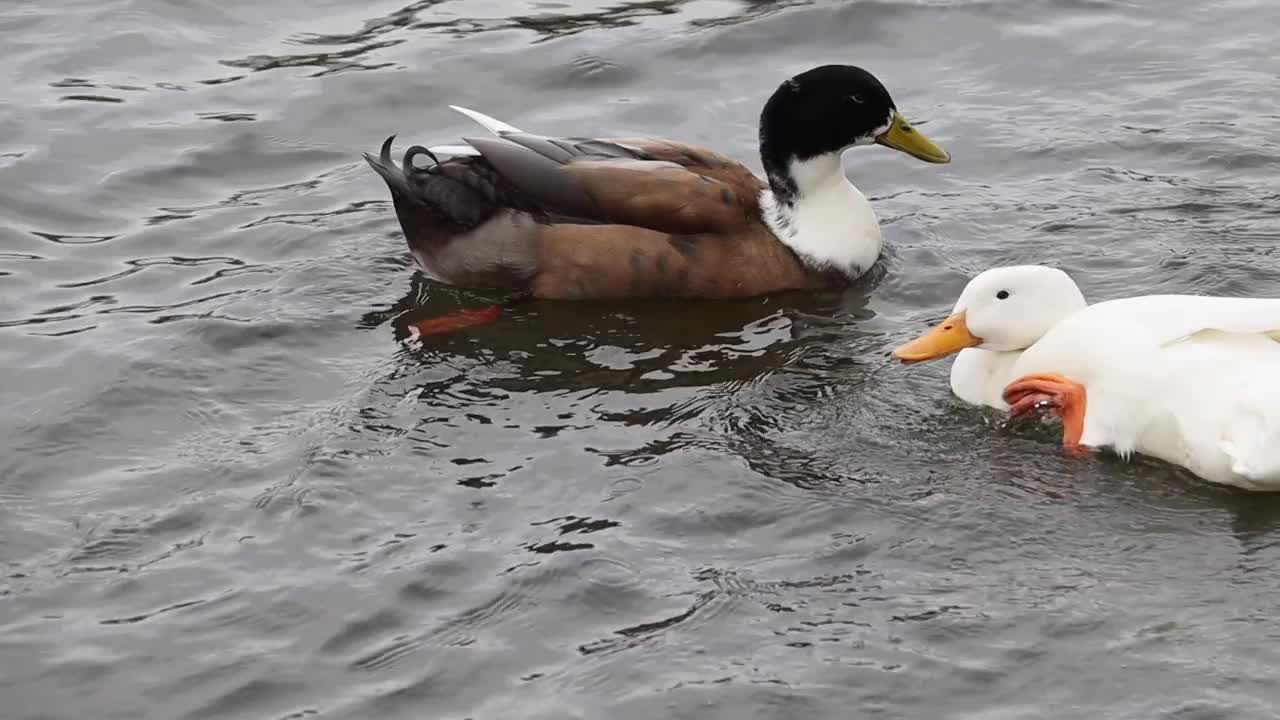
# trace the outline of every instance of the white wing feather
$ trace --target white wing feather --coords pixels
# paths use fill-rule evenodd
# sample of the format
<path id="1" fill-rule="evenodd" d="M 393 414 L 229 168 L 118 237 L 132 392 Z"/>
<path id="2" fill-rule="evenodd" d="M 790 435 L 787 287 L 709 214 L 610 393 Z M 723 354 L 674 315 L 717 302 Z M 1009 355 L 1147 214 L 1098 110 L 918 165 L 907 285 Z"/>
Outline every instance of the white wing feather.
<path id="1" fill-rule="evenodd" d="M 431 152 L 437 155 L 466 156 L 480 156 L 481 154 L 478 150 L 469 145 L 440 145 L 429 148 Z"/>
<path id="2" fill-rule="evenodd" d="M 519 133 L 524 132 L 517 128 L 509 124 L 482 113 L 459 106 L 453 105 L 449 105 L 451 109 L 464 115 L 476 122 L 494 134 L 499 136 L 505 133 Z"/>

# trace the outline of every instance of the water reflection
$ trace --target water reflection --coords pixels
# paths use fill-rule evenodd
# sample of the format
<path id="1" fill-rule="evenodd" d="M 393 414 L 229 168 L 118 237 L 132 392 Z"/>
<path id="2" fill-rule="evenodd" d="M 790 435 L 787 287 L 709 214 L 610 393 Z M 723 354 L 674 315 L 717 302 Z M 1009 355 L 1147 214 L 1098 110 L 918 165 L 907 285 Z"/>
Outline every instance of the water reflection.
<path id="1" fill-rule="evenodd" d="M 696 387 L 744 381 L 782 368 L 795 361 L 794 350 L 802 343 L 801 334 L 811 325 L 828 332 L 850 308 L 843 292 L 787 294 L 746 300 L 697 303 L 656 300 L 605 302 L 530 301 L 517 304 L 493 324 L 409 342 L 406 347 L 407 358 L 424 365 L 438 365 L 446 356 L 469 357 L 492 366 L 499 361 L 507 370 L 487 380 L 489 386 L 511 392 L 537 391 L 624 390 L 634 394 L 648 394 L 679 387 Z M 388 308 L 365 313 L 358 325 L 369 330 L 388 324 L 399 341 L 409 339 L 409 323 L 501 300 L 502 296 L 439 285 L 416 271 L 410 278 L 408 291 Z M 611 417 L 617 422 L 646 422 L 647 411 L 634 411 L 634 415 Z M 870 286 L 849 292 L 865 302 Z M 685 316 L 687 322 L 668 322 L 673 315 Z"/>
<path id="2" fill-rule="evenodd" d="M 657 464 L 663 457 L 692 449 L 741 456 L 752 471 L 800 488 L 817 489 L 870 481 L 883 476 L 836 454 L 778 442 L 778 434 L 836 396 L 843 407 L 876 390 L 889 359 L 855 349 L 864 340 L 856 324 L 874 315 L 865 307 L 882 272 L 846 292 L 800 293 L 728 302 L 628 301 L 587 303 L 535 301 L 518 304 L 494 323 L 421 339 L 408 339 L 407 323 L 499 299 L 483 293 L 440 285 L 414 271 L 407 290 L 392 306 L 363 314 L 357 325 L 367 332 L 390 330 L 403 344 L 396 363 L 375 383 L 380 396 L 415 399 L 420 408 L 409 430 L 397 425 L 392 433 L 408 432 L 410 441 L 431 455 L 451 449 L 435 440 L 445 428 L 476 427 L 476 432 L 497 437 L 514 428 L 542 439 L 555 439 L 565 432 L 578 437 L 604 425 L 646 431 L 622 446 L 586 445 L 585 452 L 599 457 L 603 467 L 643 467 Z M 503 420 L 503 410 L 541 396 L 567 409 L 532 426 Z M 479 489 L 502 483 L 504 476 L 493 467 L 489 451 L 451 460 L 456 465 L 487 465 L 458 479 L 458 484 Z M 568 436 L 561 441 L 574 445 L 583 440 Z M 677 313 L 683 322 L 669 321 Z"/>
<path id="3" fill-rule="evenodd" d="M 995 262 L 1052 260 L 1079 270 L 1100 298 L 1146 288 L 1274 295 L 1278 198 L 1262 162 L 1271 151 L 1265 4 L 1214 8 L 1174 1 L 1157 16 L 1120 3 L 895 0 L 818 5 L 723 31 L 696 30 L 775 12 L 789 3 L 707 0 L 524 5 L 507 18 L 501 3 L 393 1 L 389 14 L 329 1 L 270 7 L 232 2 L 216 26 L 191 21 L 198 4 L 132 4 L 174 15 L 141 45 L 134 16 L 69 6 L 33 32 L 12 28 L 3 50 L 16 74 L 0 155 L 9 193 L 0 272 L 8 447 L 0 455 L 0 589 L 9 673 L 0 683 L 7 707 L 61 716 L 268 717 L 556 717 L 608 708 L 617 716 L 838 716 L 852 706 L 906 718 L 1073 708 L 1076 715 L 1267 717 L 1280 500 L 1210 487 L 1157 463 L 1062 458 L 1055 427 L 995 428 L 946 393 L 946 364 L 905 370 L 884 356 L 894 334 L 951 304 L 964 276 Z M 875 61 L 923 114 L 946 114 L 963 168 L 929 174 L 873 152 L 848 158 L 885 220 L 890 276 L 846 292 L 719 303 L 525 303 L 497 323 L 426 341 L 397 340 L 407 320 L 487 305 L 502 296 L 443 287 L 415 274 L 384 193 L 357 158 L 372 136 L 436 123 L 436 96 L 521 106 L 549 122 L 673 132 L 751 158 L 759 78 L 817 58 Z M 332 32 L 279 39 L 267 11 Z M 64 95 L 116 97 L 126 102 L 56 101 Z M 1160 59 L 1164 79 L 1142 75 Z"/>

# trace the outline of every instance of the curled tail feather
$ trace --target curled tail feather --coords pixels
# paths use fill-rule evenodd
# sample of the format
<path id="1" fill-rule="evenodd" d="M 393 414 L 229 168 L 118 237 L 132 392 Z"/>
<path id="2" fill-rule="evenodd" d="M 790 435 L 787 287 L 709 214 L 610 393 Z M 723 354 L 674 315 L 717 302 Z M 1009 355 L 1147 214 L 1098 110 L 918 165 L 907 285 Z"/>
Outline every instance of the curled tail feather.
<path id="1" fill-rule="evenodd" d="M 387 184 L 402 223 L 419 224 L 426 222 L 444 231 L 454 233 L 472 230 L 491 218 L 504 207 L 513 207 L 502 179 L 482 157 L 462 156 L 443 159 L 433 150 L 420 145 L 411 146 L 397 164 L 391 156 L 392 145 L 396 135 L 391 135 L 383 144 L 377 158 L 368 152 L 364 154 L 365 159 Z M 431 163 L 419 167 L 415 160 L 424 155 Z"/>

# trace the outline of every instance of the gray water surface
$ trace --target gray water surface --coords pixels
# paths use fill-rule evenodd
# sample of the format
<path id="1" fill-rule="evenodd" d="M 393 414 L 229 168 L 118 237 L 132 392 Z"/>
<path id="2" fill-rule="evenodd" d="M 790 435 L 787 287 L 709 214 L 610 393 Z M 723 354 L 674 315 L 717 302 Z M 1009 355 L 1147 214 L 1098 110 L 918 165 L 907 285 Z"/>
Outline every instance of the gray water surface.
<path id="1" fill-rule="evenodd" d="M 996 263 L 1040 262 L 1068 269 L 1095 300 L 1146 291 L 1280 296 L 1279 4 L 1263 0 L 1225 2 L 1080 0 L 787 2 L 713 0 L 573 3 L 75 0 L 0 4 L 0 406 L 0 716 L 6 718 L 694 718 L 1271 719 L 1280 705 L 1280 498 L 1217 489 L 1160 463 L 1063 457 L 1054 428 L 1008 427 L 949 396 L 946 361 L 906 369 L 886 353 L 944 315 L 969 276 Z M 877 147 L 850 151 L 846 169 L 882 214 L 888 248 L 879 271 L 853 290 L 721 303 L 528 303 L 496 323 L 423 344 L 401 338 L 403 317 L 487 304 L 491 297 L 437 286 L 414 272 L 382 182 L 359 157 L 394 132 L 406 143 L 448 142 L 477 128 L 445 105 L 471 106 L 536 133 L 660 135 L 710 145 L 757 166 L 754 126 L 762 101 L 787 75 L 824 62 L 857 62 L 881 77 L 905 113 L 954 155 L 951 166 L 931 166 Z"/>

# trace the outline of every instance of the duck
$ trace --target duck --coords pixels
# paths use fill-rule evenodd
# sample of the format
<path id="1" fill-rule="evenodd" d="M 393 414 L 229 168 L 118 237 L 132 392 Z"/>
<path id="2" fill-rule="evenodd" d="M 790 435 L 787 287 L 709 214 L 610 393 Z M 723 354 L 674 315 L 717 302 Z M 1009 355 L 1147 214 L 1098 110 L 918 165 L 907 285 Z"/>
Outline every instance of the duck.
<path id="1" fill-rule="evenodd" d="M 782 81 L 765 103 L 759 119 L 759 150 L 765 177 L 761 179 L 739 161 L 709 148 L 669 139 L 538 136 L 472 109 L 449 106 L 489 132 L 483 137 L 463 137 L 461 144 L 408 148 L 398 165 L 391 156 L 394 134 L 385 141 L 378 155 L 363 156 L 387 185 L 401 230 L 416 264 L 429 278 L 460 288 L 497 288 L 521 299 L 596 300 L 647 298 L 740 299 L 792 290 L 830 289 L 849 285 L 871 268 L 883 249 L 879 221 L 868 199 L 844 175 L 841 155 L 852 147 L 877 144 L 929 163 L 948 164 L 951 156 L 901 115 L 888 91 L 871 72 L 853 65 L 821 65 Z"/>
<path id="2" fill-rule="evenodd" d="M 953 393 L 974 404 L 1001 406 L 1014 418 L 1048 412 L 1063 420 L 1062 447 L 1072 455 L 1105 450 L 1127 460 L 1137 453 L 1176 465 L 1211 483 L 1254 491 L 1280 491 L 1280 303 L 1280 299 L 1172 294 L 1143 295 L 1088 303 L 1075 281 L 1061 269 L 1029 265 L 991 268 L 971 278 L 949 315 L 926 333 L 894 349 L 893 356 L 905 363 L 916 363 L 957 354 L 957 366 L 964 355 L 967 366 L 951 375 Z"/>

